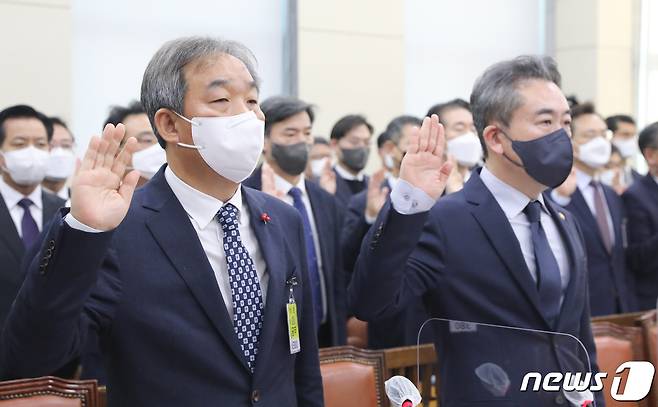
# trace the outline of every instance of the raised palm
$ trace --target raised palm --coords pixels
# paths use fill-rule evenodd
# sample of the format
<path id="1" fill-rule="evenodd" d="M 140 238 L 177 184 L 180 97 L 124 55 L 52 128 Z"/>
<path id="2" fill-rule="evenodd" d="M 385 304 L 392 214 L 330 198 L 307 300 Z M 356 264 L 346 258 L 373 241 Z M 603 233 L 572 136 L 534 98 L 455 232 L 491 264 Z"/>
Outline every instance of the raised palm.
<path id="1" fill-rule="evenodd" d="M 79 169 L 71 184 L 71 214 L 78 221 L 90 227 L 103 231 L 111 230 L 117 227 L 126 216 L 139 176 L 139 172 L 135 171 L 125 174 L 126 169 L 131 162 L 132 156 L 137 144 L 135 139 L 131 137 L 121 150 L 120 143 L 125 134 L 125 127 L 121 124 L 115 127 L 109 123 L 104 129 L 102 137 L 93 136 Z"/>
<path id="2" fill-rule="evenodd" d="M 423 120 L 422 127 L 411 136 L 407 152 L 402 161 L 400 171 L 400 178 L 423 191 L 436 200 L 442 195 L 448 181 L 453 165 L 444 155 L 445 141 L 444 127 L 439 123 L 437 114 L 427 117 Z"/>

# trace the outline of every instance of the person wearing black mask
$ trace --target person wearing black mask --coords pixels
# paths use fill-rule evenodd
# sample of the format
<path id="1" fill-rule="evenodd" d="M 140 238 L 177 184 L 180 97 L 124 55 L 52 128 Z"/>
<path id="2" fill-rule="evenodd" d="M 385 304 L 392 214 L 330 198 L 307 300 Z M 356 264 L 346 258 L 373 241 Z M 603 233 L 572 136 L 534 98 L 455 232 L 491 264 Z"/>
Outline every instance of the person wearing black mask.
<path id="1" fill-rule="evenodd" d="M 442 328 L 436 324 L 431 328 L 439 360 L 440 405 L 546 405 L 565 404 L 564 394 L 521 392 L 515 384 L 500 392 L 493 392 L 473 377 L 484 366 L 496 365 L 510 376 L 510 383 L 520 383 L 528 368 L 539 367 L 547 372 L 558 371 L 581 350 L 579 340 L 589 353 L 592 373 L 598 371 L 590 321 L 585 244 L 574 216 L 551 201 L 543 192 L 562 183 L 570 173 L 574 161 L 570 135 L 570 108 L 560 86 L 561 79 L 555 62 L 551 57 L 523 56 L 490 66 L 476 81 L 471 96 L 474 121 L 483 148 L 485 163 L 481 169 L 474 171 L 462 190 L 442 197 L 453 165 L 444 156 L 445 132 L 436 115 L 425 119 L 419 131 L 412 136 L 401 164 L 399 179 L 364 240 L 348 292 L 348 301 L 357 318 L 369 321 L 392 315 L 408 306 L 416 296 L 423 296 L 430 316 L 470 322 L 465 328 L 458 325 Z M 473 326 L 473 322 L 559 332 L 579 339 L 559 352 L 555 343 L 538 341 L 536 335 L 521 335 L 509 330 Z M 603 405 L 602 392 L 596 392 L 597 404 Z"/>
<path id="2" fill-rule="evenodd" d="M 264 101 L 261 106 L 266 118 L 265 126 L 264 163 L 243 184 L 272 195 L 295 207 L 299 212 L 304 226 L 307 260 L 312 287 L 313 299 L 319 346 L 338 346 L 346 343 L 345 320 L 345 281 L 341 267 L 342 263 L 339 242 L 341 221 L 341 211 L 334 197 L 317 184 L 306 179 L 304 173 L 308 163 L 310 150 L 313 144 L 312 129 L 314 114 L 312 106 L 298 99 L 289 97 L 273 97 Z"/>
<path id="3" fill-rule="evenodd" d="M 334 169 L 336 173 L 336 197 L 341 204 L 346 207 L 351 197 L 367 188 L 368 178 L 363 171 L 367 164 L 369 156 L 371 140 L 374 130 L 372 125 L 362 115 L 347 115 L 336 122 L 331 131 L 330 138 L 332 147 L 337 158 L 337 163 Z"/>

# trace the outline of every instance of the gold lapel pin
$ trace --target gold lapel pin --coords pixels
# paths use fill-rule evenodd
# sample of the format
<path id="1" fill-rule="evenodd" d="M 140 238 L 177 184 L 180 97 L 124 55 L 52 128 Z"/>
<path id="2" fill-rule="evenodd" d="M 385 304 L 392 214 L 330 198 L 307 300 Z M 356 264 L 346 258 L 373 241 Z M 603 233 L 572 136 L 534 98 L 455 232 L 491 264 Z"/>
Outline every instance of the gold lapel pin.
<path id="1" fill-rule="evenodd" d="M 560 219 L 564 221 L 565 219 L 566 221 L 566 215 L 565 217 L 564 213 L 560 212 L 558 213 L 560 218 Z"/>

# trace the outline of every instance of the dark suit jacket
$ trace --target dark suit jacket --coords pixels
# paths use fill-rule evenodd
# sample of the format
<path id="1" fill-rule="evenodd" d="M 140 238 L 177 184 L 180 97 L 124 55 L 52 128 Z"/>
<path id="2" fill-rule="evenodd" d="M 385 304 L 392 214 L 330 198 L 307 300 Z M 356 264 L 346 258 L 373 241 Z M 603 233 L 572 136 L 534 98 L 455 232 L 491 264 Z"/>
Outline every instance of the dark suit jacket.
<path id="1" fill-rule="evenodd" d="M 592 316 L 605 315 L 635 311 L 637 307 L 635 295 L 630 275 L 626 270 L 625 241 L 625 213 L 622 201 L 615 191 L 606 185 L 602 185 L 607 205 L 609 209 L 614 229 L 615 241 L 612 253 L 607 253 L 596 220 L 579 189 L 575 191 L 566 209 L 572 213 L 579 223 L 585 239 L 589 281 L 590 304 Z"/>
<path id="2" fill-rule="evenodd" d="M 351 197 L 355 194 L 350 187 L 347 180 L 345 180 L 334 168 L 334 172 L 336 177 L 336 189 L 335 196 L 339 203 L 343 208 L 348 206 Z M 364 188 L 362 189 L 367 189 L 367 185 L 370 177 L 365 177 Z"/>
<path id="3" fill-rule="evenodd" d="M 39 376 L 68 360 L 83 346 L 88 329 L 97 332 L 106 358 L 110 406 L 205 406 L 209 405 L 246 406 L 257 401 L 262 406 L 321 406 L 323 397 L 306 262 L 302 224 L 295 210 L 280 201 L 248 188 L 242 189 L 251 217 L 251 223 L 266 262 L 269 279 L 264 317 L 255 371 L 252 375 L 243 356 L 210 264 L 187 214 L 171 190 L 161 170 L 151 181 L 135 193 L 127 216 L 119 227 L 110 232 L 91 234 L 72 229 L 61 219 L 53 224 L 45 238 L 39 254 L 33 261 L 1 338 L 0 349 L 0 376 L 5 378 Z M 301 352 L 291 356 L 289 348 L 286 308 L 289 290 L 286 284 L 293 276 L 299 283 L 293 290 L 298 309 Z M 260 219 L 266 212 L 272 220 L 266 223 Z"/>
<path id="4" fill-rule="evenodd" d="M 327 323 L 326 329 L 321 327 L 318 339 L 321 347 L 346 345 L 346 290 L 347 284 L 345 274 L 342 268 L 342 255 L 339 244 L 342 221 L 342 212 L 333 196 L 314 183 L 306 180 L 305 185 L 311 204 L 319 241 L 327 302 Z M 254 189 L 261 190 L 262 186 L 261 177 L 261 170 L 259 166 L 254 172 L 243 184 Z"/>
<path id="5" fill-rule="evenodd" d="M 400 215 L 387 203 L 365 238 L 348 293 L 348 298 L 358 318 L 369 321 L 398 312 L 415 296 L 424 295 L 430 316 L 459 320 L 533 329 L 549 330 L 553 329 L 540 310 L 537 287 L 528 270 L 517 239 L 507 218 L 493 196 L 475 171 L 461 191 L 442 197 L 431 211 L 412 215 Z M 553 405 L 565 402 L 560 393 L 519 393 L 523 376 L 530 371 L 557 371 L 578 354 L 580 347 L 575 340 L 552 340 L 541 334 L 456 323 L 435 323 L 426 329 L 433 330 L 440 366 L 440 406 L 492 406 Z M 583 342 L 593 362 L 593 370 L 597 370 L 587 297 L 588 284 L 584 244 L 573 216 L 546 199 L 547 206 L 560 231 L 569 255 L 570 265 L 570 278 L 555 330 L 575 336 Z M 504 395 L 494 395 L 487 384 L 477 380 L 478 369 L 492 364 L 502 367 L 511 382 Z"/>
<path id="6" fill-rule="evenodd" d="M 417 334 L 422 323 L 429 318 L 421 298 L 417 296 L 417 300 L 395 315 L 377 320 L 368 322 L 368 347 L 372 349 L 383 349 L 402 346 L 416 345 L 417 341 Z M 351 197 L 347 210 L 341 235 L 341 251 L 343 255 L 344 270 L 347 270 L 348 282 L 351 278 L 353 269 L 359 254 L 362 242 L 371 225 L 366 222 L 364 215 L 367 203 L 367 189 Z M 381 187 L 392 188 L 386 179 Z M 425 334 L 420 343 L 431 341 Z"/>
<path id="7" fill-rule="evenodd" d="M 638 295 L 638 303 L 640 310 L 655 309 L 658 296 L 658 185 L 651 175 L 647 174 L 628 188 L 622 196 L 628 218 L 627 230 L 629 246 L 627 250 L 629 267 L 636 281 L 636 291 Z"/>
<path id="8" fill-rule="evenodd" d="M 3 267 L 0 267 L 0 329 L 1 329 L 22 282 L 24 276 L 21 270 L 21 263 L 26 251 L 22 239 L 19 237 L 18 232 L 4 200 L 0 196 L 0 263 Z M 43 190 L 42 193 L 43 209 L 42 224 L 45 227 L 57 211 L 59 209 L 64 206 L 65 201 L 54 194 Z"/>

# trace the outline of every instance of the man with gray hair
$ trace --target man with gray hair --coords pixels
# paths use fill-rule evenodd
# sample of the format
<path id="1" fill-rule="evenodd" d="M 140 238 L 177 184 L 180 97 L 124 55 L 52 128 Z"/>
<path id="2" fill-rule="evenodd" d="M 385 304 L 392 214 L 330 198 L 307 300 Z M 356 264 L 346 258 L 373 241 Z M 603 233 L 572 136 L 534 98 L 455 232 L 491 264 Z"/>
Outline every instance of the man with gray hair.
<path id="1" fill-rule="evenodd" d="M 570 137 L 570 108 L 560 88 L 560 77 L 555 62 L 547 57 L 526 56 L 492 65 L 475 83 L 471 97 L 474 119 L 486 159 L 484 167 L 474 172 L 461 191 L 442 197 L 452 166 L 444 157 L 445 132 L 436 115 L 425 119 L 421 128 L 411 139 L 401 166 L 399 180 L 363 243 L 348 293 L 348 299 L 357 318 L 368 321 L 393 315 L 406 307 L 417 296 L 423 296 L 430 316 L 453 321 L 436 322 L 428 328 L 433 332 L 440 364 L 441 406 L 563 405 L 574 395 L 546 390 L 521 392 L 524 375 L 529 372 L 597 372 L 590 320 L 586 258 L 582 235 L 572 215 L 546 198 L 543 192 L 562 183 L 570 173 L 573 159 Z M 603 405 L 602 397 L 597 393 L 597 405 Z"/>
<path id="2" fill-rule="evenodd" d="M 209 38 L 189 37 L 166 43 L 151 59 L 143 78 L 141 99 L 160 145 L 166 150 L 167 162 L 147 184 L 135 192 L 139 172 L 125 172 L 138 143 L 133 136 L 120 148 L 125 132 L 124 124 L 107 125 L 101 137 L 93 137 L 73 184 L 70 211 L 62 211 L 32 253 L 32 261 L 0 342 L 0 378 L 37 377 L 58 368 L 78 353 L 89 331 L 99 336 L 108 369 L 109 406 L 322 406 L 323 399 L 311 289 L 306 261 L 303 225 L 296 210 L 282 201 L 241 185 L 256 166 L 264 145 L 264 123 L 258 100 L 258 79 L 250 50 L 238 43 Z"/>

